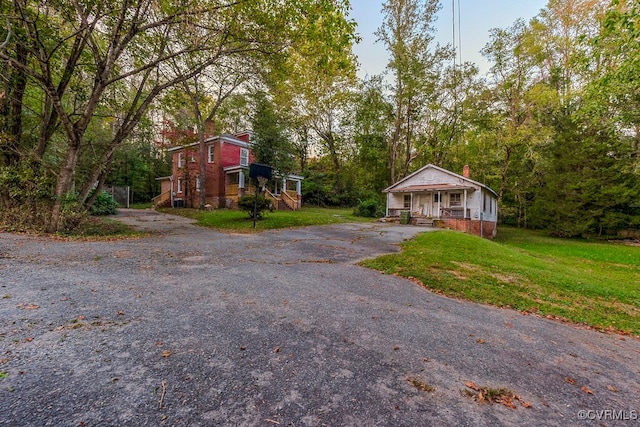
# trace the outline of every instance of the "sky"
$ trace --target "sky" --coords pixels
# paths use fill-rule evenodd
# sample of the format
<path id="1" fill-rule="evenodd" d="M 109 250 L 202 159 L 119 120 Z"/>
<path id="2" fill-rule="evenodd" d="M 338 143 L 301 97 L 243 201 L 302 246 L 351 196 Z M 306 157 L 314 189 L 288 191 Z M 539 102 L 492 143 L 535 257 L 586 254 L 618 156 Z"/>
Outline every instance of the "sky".
<path id="1" fill-rule="evenodd" d="M 527 21 L 537 15 L 541 9 L 546 6 L 547 0 L 441 0 L 442 6 L 434 26 L 437 32 L 435 36 L 437 42 L 441 44 L 452 44 L 452 1 L 456 3 L 456 38 L 458 33 L 458 3 L 460 7 L 460 24 L 462 61 L 469 61 L 475 63 L 479 66 L 481 74 L 487 73 L 491 65 L 479 53 L 489 40 L 489 30 L 493 28 L 506 28 L 512 25 L 519 17 Z M 373 75 L 380 74 L 384 71 L 389 59 L 388 53 L 381 42 L 376 42 L 377 38 L 374 33 L 381 25 L 383 17 L 381 13 L 383 0 L 351 0 L 351 9 L 350 17 L 358 23 L 357 31 L 362 41 L 353 48 L 361 65 L 358 74 L 360 78 Z"/>

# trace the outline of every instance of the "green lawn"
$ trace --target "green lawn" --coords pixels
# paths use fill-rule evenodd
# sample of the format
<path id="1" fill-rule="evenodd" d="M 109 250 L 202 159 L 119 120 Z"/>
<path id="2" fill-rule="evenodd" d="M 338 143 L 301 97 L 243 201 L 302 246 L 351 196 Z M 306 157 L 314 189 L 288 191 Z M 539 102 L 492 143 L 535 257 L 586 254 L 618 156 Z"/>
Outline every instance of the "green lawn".
<path id="1" fill-rule="evenodd" d="M 304 226 L 321 225 L 349 222 L 372 222 L 371 218 L 354 217 L 352 208 L 321 208 L 305 207 L 297 211 L 280 211 L 266 212 L 263 219 L 256 221 L 256 231 Z M 175 209 L 169 208 L 164 208 L 159 210 L 166 213 L 189 217 L 197 220 L 199 225 L 219 230 L 237 232 L 253 232 L 253 222 L 246 212 L 229 209 L 218 209 L 210 211 L 182 208 Z"/>
<path id="2" fill-rule="evenodd" d="M 402 245 L 402 253 L 384 256 L 362 262 L 362 265 L 389 273 L 416 279 L 430 289 L 453 297 L 555 317 L 589 325 L 597 329 L 610 329 L 640 336 L 640 248 L 621 244 L 550 238 L 540 233 L 516 229 L 500 228 L 496 241 L 489 241 L 470 235 L 452 231 L 422 234 Z"/>

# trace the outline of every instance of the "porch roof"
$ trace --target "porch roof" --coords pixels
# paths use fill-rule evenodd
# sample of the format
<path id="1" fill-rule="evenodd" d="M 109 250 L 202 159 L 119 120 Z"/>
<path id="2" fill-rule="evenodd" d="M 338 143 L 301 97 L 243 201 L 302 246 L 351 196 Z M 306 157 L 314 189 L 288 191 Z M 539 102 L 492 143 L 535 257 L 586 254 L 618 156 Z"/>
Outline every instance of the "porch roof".
<path id="1" fill-rule="evenodd" d="M 401 187 L 392 188 L 388 190 L 388 192 L 395 193 L 420 192 L 450 191 L 463 190 L 468 190 L 475 191 L 476 189 L 475 187 L 468 185 L 446 184 L 423 184 L 419 185 L 413 185 Z"/>

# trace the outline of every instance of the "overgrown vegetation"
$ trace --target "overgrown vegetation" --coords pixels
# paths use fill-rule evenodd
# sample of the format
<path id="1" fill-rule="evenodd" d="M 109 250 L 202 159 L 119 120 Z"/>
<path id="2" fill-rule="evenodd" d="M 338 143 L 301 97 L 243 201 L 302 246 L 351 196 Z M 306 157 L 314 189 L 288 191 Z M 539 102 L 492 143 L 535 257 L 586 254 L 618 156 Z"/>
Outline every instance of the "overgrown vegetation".
<path id="1" fill-rule="evenodd" d="M 101 191 L 96 197 L 93 203 L 90 208 L 90 214 L 96 216 L 100 216 L 113 215 L 117 214 L 118 203 L 114 199 L 110 194 L 105 191 Z"/>
<path id="2" fill-rule="evenodd" d="M 380 199 L 375 197 L 372 197 L 367 199 L 360 202 L 356 207 L 354 211 L 354 215 L 362 217 L 379 218 L 384 216 L 386 207 Z"/>
<path id="3" fill-rule="evenodd" d="M 497 241 L 489 241 L 472 235 L 450 231 L 424 233 L 402 245 L 402 253 L 384 256 L 371 260 L 363 261 L 362 265 L 416 280 L 429 289 L 454 297 L 482 303 L 511 308 L 524 312 L 563 319 L 587 325 L 600 330 L 611 330 L 640 335 L 640 260 L 640 247 L 596 241 L 552 238 L 543 233 L 511 228 L 500 228 Z"/>

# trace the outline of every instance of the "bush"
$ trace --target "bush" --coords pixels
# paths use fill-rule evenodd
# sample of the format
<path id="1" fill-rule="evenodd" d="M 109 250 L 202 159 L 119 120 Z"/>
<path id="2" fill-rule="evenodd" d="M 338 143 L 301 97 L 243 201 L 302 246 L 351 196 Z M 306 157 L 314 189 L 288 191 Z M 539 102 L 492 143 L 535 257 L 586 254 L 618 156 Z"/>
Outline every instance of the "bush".
<path id="1" fill-rule="evenodd" d="M 96 198 L 91 206 L 90 210 L 90 214 L 94 216 L 100 216 L 113 215 L 117 214 L 118 203 L 117 203 L 110 194 L 104 191 L 101 191 Z"/>
<path id="2" fill-rule="evenodd" d="M 385 208 L 379 200 L 375 198 L 369 198 L 362 201 L 358 204 L 354 210 L 354 214 L 355 216 L 375 218 L 379 218 L 385 216 Z"/>
<path id="3" fill-rule="evenodd" d="M 256 196 L 252 195 L 246 195 L 239 199 L 238 204 L 239 208 L 244 211 L 248 213 L 250 218 L 254 218 L 254 204 Z M 272 202 L 261 195 L 259 195 L 257 200 L 256 213 L 256 219 L 261 219 L 263 216 L 263 212 L 267 210 L 272 211 L 274 210 Z"/>

